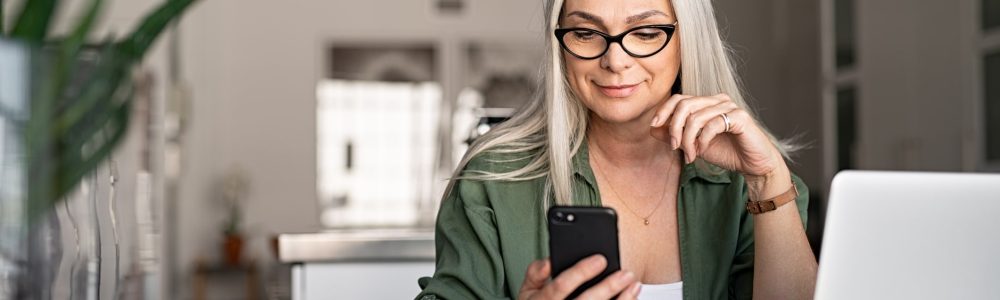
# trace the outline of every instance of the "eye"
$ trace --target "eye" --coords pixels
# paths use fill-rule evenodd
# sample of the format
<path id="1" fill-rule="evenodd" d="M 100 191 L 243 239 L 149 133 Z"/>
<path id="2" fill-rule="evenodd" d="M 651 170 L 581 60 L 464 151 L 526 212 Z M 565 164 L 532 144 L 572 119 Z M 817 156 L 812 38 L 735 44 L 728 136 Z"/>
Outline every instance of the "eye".
<path id="1" fill-rule="evenodd" d="M 653 29 L 644 29 L 640 30 L 630 33 L 634 36 L 642 40 L 656 40 L 661 38 L 664 33 L 662 31 Z"/>
<path id="2" fill-rule="evenodd" d="M 571 32 L 573 38 L 578 40 L 585 41 L 590 40 L 596 38 L 596 33 L 586 30 L 576 30 Z"/>

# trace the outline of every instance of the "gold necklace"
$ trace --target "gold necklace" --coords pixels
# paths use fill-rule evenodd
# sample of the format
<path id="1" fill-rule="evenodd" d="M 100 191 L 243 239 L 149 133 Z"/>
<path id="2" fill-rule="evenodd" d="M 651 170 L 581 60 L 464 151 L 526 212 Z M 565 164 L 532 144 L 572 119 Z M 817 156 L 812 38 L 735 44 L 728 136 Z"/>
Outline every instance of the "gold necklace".
<path id="1" fill-rule="evenodd" d="M 594 162 L 598 168 L 598 172 L 606 179 L 611 190 L 615 196 L 619 199 L 629 212 L 643 220 L 644 225 L 648 226 L 650 223 L 649 219 L 658 209 L 662 204 L 666 195 L 667 184 L 664 184 L 663 190 L 661 192 L 661 196 L 660 200 L 654 208 L 649 214 L 644 217 L 635 212 L 617 192 L 614 187 L 611 183 L 609 177 L 604 173 L 603 168 L 597 161 L 595 158 Z M 673 166 L 673 162 L 667 169 L 668 171 Z"/>

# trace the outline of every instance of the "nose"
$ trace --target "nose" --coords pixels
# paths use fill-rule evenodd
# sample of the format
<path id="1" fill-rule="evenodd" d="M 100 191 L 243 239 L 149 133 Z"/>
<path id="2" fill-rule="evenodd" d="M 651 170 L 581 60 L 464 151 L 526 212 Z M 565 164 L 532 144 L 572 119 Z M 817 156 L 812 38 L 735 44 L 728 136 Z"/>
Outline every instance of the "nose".
<path id="1" fill-rule="evenodd" d="M 620 43 L 612 43 L 609 47 L 608 51 L 600 58 L 601 67 L 615 73 L 619 73 L 632 67 L 636 60 L 625 52 Z"/>

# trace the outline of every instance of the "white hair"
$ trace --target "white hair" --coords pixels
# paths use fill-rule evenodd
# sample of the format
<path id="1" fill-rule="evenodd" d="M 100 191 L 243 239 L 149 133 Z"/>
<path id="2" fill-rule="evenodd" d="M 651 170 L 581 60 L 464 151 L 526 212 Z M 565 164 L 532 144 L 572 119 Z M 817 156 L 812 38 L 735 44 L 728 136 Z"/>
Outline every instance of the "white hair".
<path id="1" fill-rule="evenodd" d="M 564 205 L 572 203 L 573 158 L 585 140 L 588 123 L 588 110 L 573 94 L 568 84 L 560 45 L 551 32 L 558 26 L 563 0 L 547 0 L 544 6 L 546 14 L 545 35 L 546 47 L 543 65 L 543 92 L 534 97 L 511 118 L 479 138 L 472 144 L 458 165 L 445 191 L 444 197 L 448 197 L 454 186 L 456 180 L 466 179 L 479 180 L 519 181 L 546 178 L 545 204 L 550 201 L 549 197 L 554 196 L 557 203 Z M 672 2 L 678 25 L 677 33 L 682 41 L 680 46 L 681 58 L 681 91 L 687 95 L 707 96 L 725 93 L 738 105 L 754 115 L 746 102 L 734 69 L 730 49 L 722 42 L 711 1 L 706 0 L 668 0 Z M 529 159 L 527 165 L 511 171 L 499 172 L 476 170 L 463 174 L 463 170 L 472 159 L 485 152 L 496 153 L 532 153 L 531 157 L 522 157 L 513 160 Z M 763 129 L 785 157 L 799 147 L 790 143 L 777 140 L 771 133 Z M 708 164 L 699 160 L 697 165 L 701 168 L 711 168 Z"/>

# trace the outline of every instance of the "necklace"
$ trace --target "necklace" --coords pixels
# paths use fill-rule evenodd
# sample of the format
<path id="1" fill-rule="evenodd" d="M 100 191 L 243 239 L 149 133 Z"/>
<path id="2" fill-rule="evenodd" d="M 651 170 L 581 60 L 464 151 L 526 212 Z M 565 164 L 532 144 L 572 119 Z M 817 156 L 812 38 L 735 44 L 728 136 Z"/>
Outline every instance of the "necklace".
<path id="1" fill-rule="evenodd" d="M 601 176 L 605 178 L 613 194 L 619 199 L 629 212 L 639 218 L 643 219 L 644 225 L 648 226 L 650 223 L 649 219 L 660 207 L 664 201 L 666 194 L 665 192 L 668 184 L 664 184 L 660 199 L 657 204 L 654 208 L 649 214 L 644 217 L 635 212 L 627 203 L 617 192 L 614 187 L 611 183 L 608 176 L 607 177 L 603 170 L 604 168 L 599 164 L 597 158 L 594 161 L 596 165 Z M 669 170 L 673 166 L 673 162 L 667 169 Z"/>

